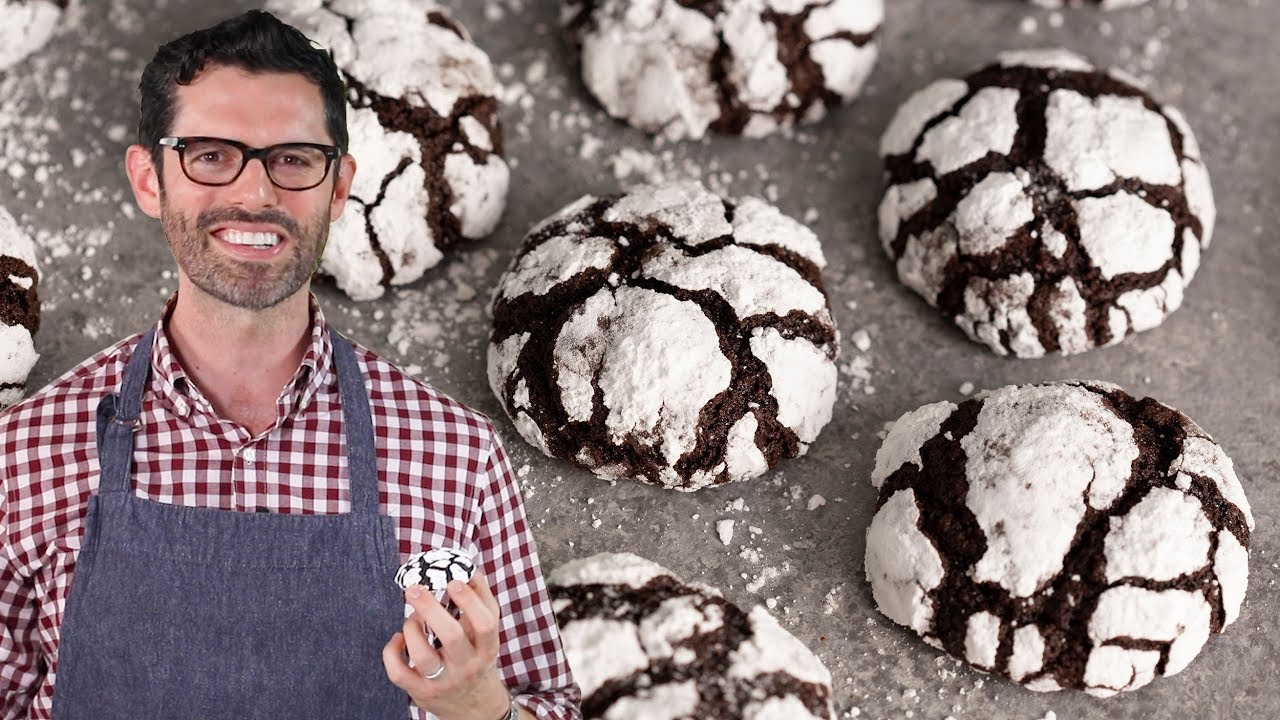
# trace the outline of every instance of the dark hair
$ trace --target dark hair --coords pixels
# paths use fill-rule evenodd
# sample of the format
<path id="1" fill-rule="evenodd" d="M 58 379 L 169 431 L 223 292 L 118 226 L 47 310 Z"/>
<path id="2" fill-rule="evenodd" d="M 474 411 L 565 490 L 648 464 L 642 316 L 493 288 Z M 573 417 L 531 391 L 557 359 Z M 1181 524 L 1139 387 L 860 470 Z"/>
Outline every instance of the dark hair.
<path id="1" fill-rule="evenodd" d="M 252 72 L 281 72 L 302 74 L 319 87 L 324 103 L 326 125 L 334 143 L 345 153 L 348 146 L 346 118 L 345 86 L 330 52 L 315 45 L 298 30 L 265 11 L 251 10 L 210 27 L 187 34 L 160 47 L 143 72 L 139 87 L 141 95 L 138 143 L 151 149 L 154 163 L 161 165 L 162 149 L 157 142 L 170 131 L 176 112 L 176 86 L 189 84 L 207 65 L 233 66 Z"/>

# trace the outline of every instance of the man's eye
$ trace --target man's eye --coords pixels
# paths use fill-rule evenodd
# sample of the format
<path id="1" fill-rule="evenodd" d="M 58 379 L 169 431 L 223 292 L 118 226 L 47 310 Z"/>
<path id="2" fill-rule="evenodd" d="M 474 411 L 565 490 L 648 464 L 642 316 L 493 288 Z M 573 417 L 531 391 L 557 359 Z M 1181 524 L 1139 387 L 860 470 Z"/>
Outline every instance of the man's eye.
<path id="1" fill-rule="evenodd" d="M 196 158 L 196 162 L 209 163 L 217 163 L 221 162 L 225 159 L 222 153 L 215 151 L 206 151 L 198 154 Z"/>
<path id="2" fill-rule="evenodd" d="M 284 153 L 276 157 L 276 163 L 281 166 L 304 168 L 313 165 L 312 159 L 307 155 L 296 153 Z"/>

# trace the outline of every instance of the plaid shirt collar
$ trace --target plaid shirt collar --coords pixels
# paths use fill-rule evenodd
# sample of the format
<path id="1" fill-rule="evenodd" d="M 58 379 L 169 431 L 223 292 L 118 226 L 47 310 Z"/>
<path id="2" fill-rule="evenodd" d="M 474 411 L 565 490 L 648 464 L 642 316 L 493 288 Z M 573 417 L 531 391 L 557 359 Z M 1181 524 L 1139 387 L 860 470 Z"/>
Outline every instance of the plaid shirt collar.
<path id="1" fill-rule="evenodd" d="M 313 294 L 309 294 L 310 341 L 298 368 L 291 381 L 283 387 L 277 401 L 278 419 L 282 420 L 305 410 L 318 392 L 337 392 L 336 368 L 332 365 L 332 346 L 326 320 Z M 158 387 L 166 403 L 180 415 L 186 415 L 189 410 L 199 411 L 222 421 L 206 398 L 188 377 L 172 347 L 167 331 L 167 325 L 176 303 L 177 295 L 176 291 L 168 300 L 157 326 L 151 361 L 153 377 L 151 387 Z"/>

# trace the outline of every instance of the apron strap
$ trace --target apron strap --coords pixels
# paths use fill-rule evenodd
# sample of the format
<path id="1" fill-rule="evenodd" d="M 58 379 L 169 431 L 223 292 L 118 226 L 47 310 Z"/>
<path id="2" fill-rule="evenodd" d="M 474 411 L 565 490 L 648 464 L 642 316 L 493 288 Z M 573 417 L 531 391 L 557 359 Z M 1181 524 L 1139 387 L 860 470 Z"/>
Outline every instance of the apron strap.
<path id="1" fill-rule="evenodd" d="M 142 396 L 150 373 L 150 362 L 155 332 L 154 328 L 142 336 L 134 347 L 125 369 L 120 395 L 108 395 L 101 400 L 97 408 L 97 428 L 100 471 L 99 493 L 126 493 L 130 491 L 131 462 L 134 446 L 133 432 L 138 428 Z"/>
<path id="2" fill-rule="evenodd" d="M 378 475 L 372 419 L 363 374 L 360 370 L 354 350 L 350 342 L 335 330 L 330 329 L 330 334 L 339 382 L 339 389 L 347 440 L 348 470 L 352 512 L 373 515 L 379 515 Z"/>
<path id="3" fill-rule="evenodd" d="M 150 361 L 155 332 L 154 327 L 139 339 L 126 366 L 120 395 L 106 395 L 97 406 L 97 433 L 100 470 L 99 493 L 127 493 L 131 491 L 131 470 L 134 441 L 133 433 L 139 426 L 142 397 L 150 374 Z M 368 515 L 379 515 L 378 475 L 372 419 L 363 375 L 350 342 L 332 329 L 330 333 L 339 382 L 339 390 L 346 432 L 351 511 Z"/>

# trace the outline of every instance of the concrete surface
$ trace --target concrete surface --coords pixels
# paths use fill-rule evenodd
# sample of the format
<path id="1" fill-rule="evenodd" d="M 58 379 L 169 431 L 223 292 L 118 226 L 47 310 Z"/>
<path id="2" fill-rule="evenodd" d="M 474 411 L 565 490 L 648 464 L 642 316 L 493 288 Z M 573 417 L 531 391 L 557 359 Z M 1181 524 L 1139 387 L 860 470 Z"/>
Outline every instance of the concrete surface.
<path id="1" fill-rule="evenodd" d="M 1266 0 L 1155 0 L 1145 8 L 1105 13 L 1090 9 L 1044 11 L 1015 0 L 890 0 L 881 58 L 864 98 L 793 137 L 656 146 L 640 133 L 608 120 L 585 93 L 556 30 L 553 0 L 453 0 L 455 10 L 503 72 L 508 155 L 516 161 L 506 219 L 491 237 L 413 284 L 367 304 L 355 304 L 327 285 L 316 290 L 330 318 L 341 330 L 495 418 L 522 479 L 545 566 L 604 550 L 638 552 L 687 577 L 716 586 L 743 606 L 771 600 L 782 623 L 823 657 L 835 676 L 839 715 L 878 718 L 1061 718 L 1273 718 L 1280 707 L 1280 635 L 1276 634 L 1280 455 L 1275 450 L 1280 378 L 1280 252 L 1277 202 L 1280 51 L 1271 39 L 1280 23 L 1280 5 Z M 876 613 L 862 571 L 864 536 L 875 495 L 867 480 L 883 424 L 928 401 L 962 399 L 959 388 L 1076 377 L 1105 379 L 1179 407 L 1215 437 L 1232 456 L 1259 523 L 1252 542 L 1250 589 L 1241 617 L 1182 674 L 1105 702 L 1072 692 L 1037 694 L 957 664 Z M 844 339 L 842 384 L 833 419 L 807 456 L 753 481 L 687 495 L 629 483 L 607 484 L 535 452 L 519 438 L 486 385 L 484 363 L 488 290 L 529 225 L 584 193 L 612 189 L 651 176 L 700 175 L 737 194 L 775 193 L 784 212 L 809 219 L 828 253 L 826 281 Z M 1083 356 L 1027 361 L 1000 359 L 967 339 L 896 281 L 874 237 L 880 186 L 876 140 L 896 107 L 909 93 L 936 77 L 964 75 L 1003 48 L 1064 45 L 1149 79 L 1155 96 L 1184 110 L 1203 147 L 1220 207 L 1217 231 L 1182 308 L 1159 328 Z M 250 2 L 97 0 L 42 52 L 0 77 L 1 200 L 37 238 L 41 248 L 45 310 L 31 388 L 43 385 L 102 347 L 152 322 L 175 283 L 159 225 L 133 212 L 120 162 L 136 123 L 136 78 L 159 42 L 226 16 Z M 722 545 L 714 524 L 735 519 L 733 540 Z M 851 339 L 866 328 L 871 347 L 860 352 Z M 827 502 L 809 511 L 815 494 Z"/>

